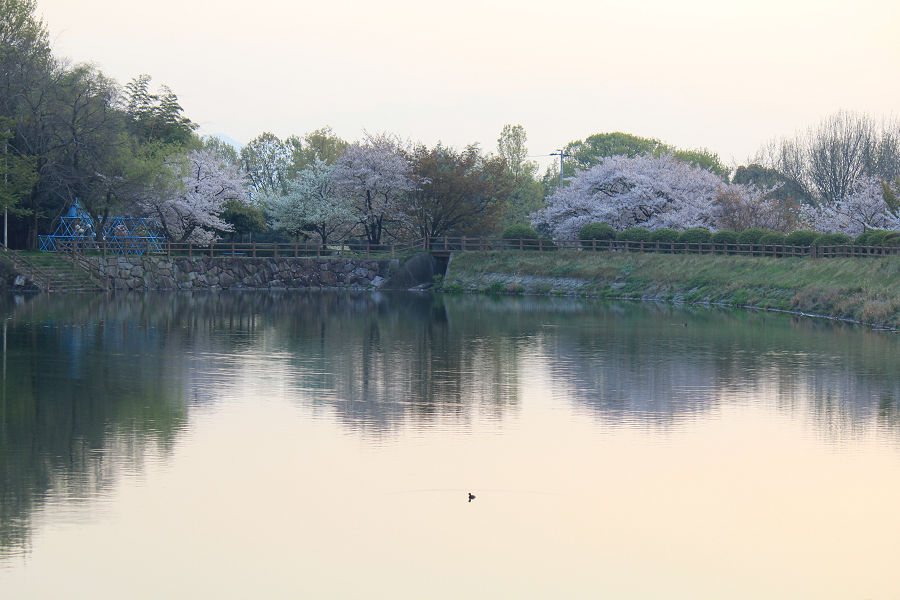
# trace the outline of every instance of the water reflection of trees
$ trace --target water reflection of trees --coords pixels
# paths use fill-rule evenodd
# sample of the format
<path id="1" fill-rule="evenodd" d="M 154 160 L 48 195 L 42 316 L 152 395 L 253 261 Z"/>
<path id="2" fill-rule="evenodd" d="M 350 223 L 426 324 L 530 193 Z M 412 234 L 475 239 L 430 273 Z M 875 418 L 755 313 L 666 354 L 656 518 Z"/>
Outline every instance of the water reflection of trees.
<path id="1" fill-rule="evenodd" d="M 896 439 L 900 423 L 897 338 L 889 334 L 783 315 L 707 310 L 684 310 L 662 305 L 601 303 L 567 299 L 452 297 L 403 294 L 302 293 L 297 292 L 39 297 L 27 302 L 0 304 L 6 317 L 0 423 L 0 552 L 27 543 L 30 517 L 50 497 L 89 498 L 114 482 L 122 468 L 136 469 L 147 456 L 168 454 L 194 402 L 215 402 L 247 376 L 246 362 L 277 373 L 296 403 L 330 416 L 352 431 L 367 437 L 395 436 L 400 430 L 449 423 L 463 429 L 476 420 L 503 420 L 519 409 L 520 377 L 527 357 L 545 365 L 556 393 L 607 422 L 663 427 L 719 410 L 724 404 L 761 400 L 812 419 L 822 435 L 837 440 L 879 427 Z"/>
<path id="2" fill-rule="evenodd" d="M 589 319 L 559 319 L 553 333 L 544 337 L 550 370 L 560 389 L 607 420 L 663 425 L 719 409 L 724 403 L 751 401 L 773 401 L 780 410 L 809 414 L 822 434 L 834 438 L 852 437 L 876 425 L 896 430 L 900 423 L 900 383 L 895 376 L 900 358 L 896 336 L 852 326 L 782 315 L 743 311 L 707 310 L 685 311 L 666 306 L 614 305 L 593 312 Z"/>
<path id="3" fill-rule="evenodd" d="M 163 341 L 136 324 L 113 319 L 81 320 L 77 315 L 95 309 L 96 300 L 76 297 L 63 300 L 43 298 L 7 308 L 8 317 L 2 327 L 2 381 L 0 385 L 0 556 L 9 549 L 27 545 L 32 514 L 50 498 L 91 498 L 116 481 L 122 469 L 136 470 L 150 453 L 166 453 L 186 417 L 178 358 L 167 354 Z"/>

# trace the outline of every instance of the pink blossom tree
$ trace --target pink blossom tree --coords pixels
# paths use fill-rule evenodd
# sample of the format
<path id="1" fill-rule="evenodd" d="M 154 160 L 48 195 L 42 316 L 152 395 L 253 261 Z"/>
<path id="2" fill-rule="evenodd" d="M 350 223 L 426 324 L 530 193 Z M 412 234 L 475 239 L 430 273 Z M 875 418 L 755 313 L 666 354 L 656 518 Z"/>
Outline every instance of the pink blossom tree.
<path id="1" fill-rule="evenodd" d="M 210 150 L 194 150 L 184 155 L 171 158 L 165 162 L 166 178 L 141 200 L 140 205 L 147 214 L 156 217 L 167 238 L 172 241 L 183 243 L 187 242 L 204 245 L 212 244 L 218 237 L 218 233 L 232 231 L 232 226 L 219 217 L 229 201 L 249 202 L 244 179 L 237 166 Z"/>
<path id="2" fill-rule="evenodd" d="M 407 193 L 412 190 L 411 167 L 407 154 L 398 139 L 386 134 L 367 135 L 365 141 L 349 145 L 337 162 L 333 176 L 339 196 L 349 200 L 356 222 L 370 244 L 380 244 L 386 228 L 400 217 L 402 201 Z"/>
<path id="3" fill-rule="evenodd" d="M 827 202 L 823 201 L 818 206 L 806 205 L 801 211 L 801 220 L 810 227 L 816 230 L 828 233 L 840 233 L 854 237 L 869 229 L 900 229 L 900 215 L 896 206 L 891 206 L 886 200 L 886 196 L 897 196 L 891 185 L 884 184 L 878 177 L 861 177 L 850 186 L 843 200 Z"/>
<path id="4" fill-rule="evenodd" d="M 591 222 L 606 222 L 618 230 L 639 226 L 655 229 L 667 227 L 682 229 L 698 227 L 715 227 L 713 204 L 725 184 L 719 176 L 676 159 L 671 155 L 633 157 L 615 156 L 606 158 L 590 169 L 577 171 L 567 186 L 556 191 L 550 198 L 547 206 L 533 215 L 533 224 L 550 228 L 555 237 L 562 239 L 576 239 L 581 226 Z"/>

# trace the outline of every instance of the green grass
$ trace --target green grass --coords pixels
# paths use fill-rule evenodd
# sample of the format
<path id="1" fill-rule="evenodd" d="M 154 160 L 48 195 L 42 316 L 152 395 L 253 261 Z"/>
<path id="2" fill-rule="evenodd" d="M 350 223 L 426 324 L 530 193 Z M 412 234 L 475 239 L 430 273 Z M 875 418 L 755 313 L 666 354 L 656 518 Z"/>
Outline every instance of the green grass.
<path id="1" fill-rule="evenodd" d="M 593 294 L 608 297 L 651 297 L 663 299 L 683 298 L 685 302 L 712 302 L 801 311 L 857 320 L 869 324 L 900 326 L 900 257 L 828 259 L 794 258 L 767 258 L 719 255 L 676 255 L 629 253 L 592 253 L 562 250 L 552 253 L 525 253 L 508 251 L 461 253 L 455 256 L 445 280 L 470 290 L 486 287 L 481 280 L 492 273 L 540 278 L 565 277 L 584 280 Z M 546 293 L 547 283 L 535 282 L 527 292 Z"/>

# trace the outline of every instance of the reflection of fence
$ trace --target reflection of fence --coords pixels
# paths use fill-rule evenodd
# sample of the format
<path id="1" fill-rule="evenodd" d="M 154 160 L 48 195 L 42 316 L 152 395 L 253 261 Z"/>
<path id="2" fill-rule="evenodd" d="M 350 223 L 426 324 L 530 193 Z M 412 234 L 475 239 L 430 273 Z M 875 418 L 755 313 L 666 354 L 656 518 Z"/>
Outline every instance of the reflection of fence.
<path id="1" fill-rule="evenodd" d="M 427 250 L 436 253 L 463 251 L 488 251 L 495 250 L 536 251 L 638 252 L 668 254 L 728 255 L 783 258 L 792 257 L 832 258 L 841 257 L 875 257 L 900 255 L 900 246 L 829 245 L 825 246 L 808 246 L 723 243 L 696 243 L 649 241 L 589 240 L 508 239 L 457 236 L 421 239 L 410 242 L 373 245 L 362 242 L 341 242 L 324 247 L 317 243 L 216 243 L 204 246 L 186 243 L 146 241 L 134 250 L 133 254 L 198 257 L 287 257 L 360 256 L 382 258 L 393 258 L 410 252 Z M 121 254 L 121 248 L 104 240 L 58 241 L 56 251 L 76 253 Z"/>

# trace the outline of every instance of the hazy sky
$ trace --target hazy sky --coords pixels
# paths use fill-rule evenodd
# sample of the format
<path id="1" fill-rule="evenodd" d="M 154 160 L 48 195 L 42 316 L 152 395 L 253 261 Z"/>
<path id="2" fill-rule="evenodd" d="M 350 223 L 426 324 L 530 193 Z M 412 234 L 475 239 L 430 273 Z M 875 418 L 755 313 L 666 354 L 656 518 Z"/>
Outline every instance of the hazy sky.
<path id="1" fill-rule="evenodd" d="M 666 0 L 533 2 L 529 0 L 459 0 L 439 3 L 420 0 L 252 0 L 156 0 L 152 3 L 125 0 L 38 0 L 38 9 L 49 28 L 55 53 L 78 62 L 93 62 L 122 83 L 143 72 L 172 88 L 202 133 L 226 135 L 242 143 L 267 130 L 283 137 L 330 125 L 344 138 L 357 139 L 363 131 L 390 131 L 415 141 L 461 146 L 476 141 L 492 151 L 504 123 L 521 123 L 526 128 L 530 153 L 540 155 L 597 132 L 622 131 L 655 138 L 682 147 L 706 147 L 720 154 L 724 161 L 741 163 L 770 138 L 791 134 L 842 108 L 895 117 L 900 109 L 900 3 L 895 0 L 817 1 L 777 0 Z"/>

